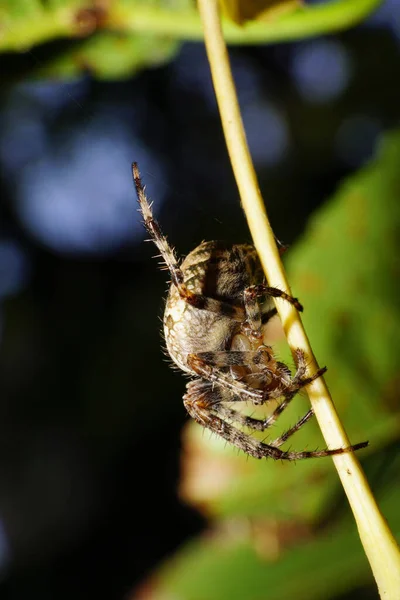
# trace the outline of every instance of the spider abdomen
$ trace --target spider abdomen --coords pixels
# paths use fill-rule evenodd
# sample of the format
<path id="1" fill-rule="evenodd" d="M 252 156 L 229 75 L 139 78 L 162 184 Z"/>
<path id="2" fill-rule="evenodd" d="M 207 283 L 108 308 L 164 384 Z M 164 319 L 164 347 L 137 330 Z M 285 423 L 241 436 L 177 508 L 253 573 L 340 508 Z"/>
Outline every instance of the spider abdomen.
<path id="1" fill-rule="evenodd" d="M 185 285 L 189 291 L 208 299 L 213 299 L 223 302 L 225 310 L 234 309 L 244 311 L 244 290 L 250 286 L 261 282 L 263 278 L 261 267 L 254 247 L 247 245 L 230 245 L 220 242 L 213 241 L 202 243 L 187 255 L 181 266 Z M 230 314 L 217 313 L 191 305 L 180 294 L 176 286 L 171 285 L 166 304 L 164 318 L 164 333 L 168 352 L 175 363 L 186 372 L 193 372 L 187 363 L 188 355 L 208 351 L 229 350 L 232 338 L 240 328 L 240 324 L 232 318 Z"/>

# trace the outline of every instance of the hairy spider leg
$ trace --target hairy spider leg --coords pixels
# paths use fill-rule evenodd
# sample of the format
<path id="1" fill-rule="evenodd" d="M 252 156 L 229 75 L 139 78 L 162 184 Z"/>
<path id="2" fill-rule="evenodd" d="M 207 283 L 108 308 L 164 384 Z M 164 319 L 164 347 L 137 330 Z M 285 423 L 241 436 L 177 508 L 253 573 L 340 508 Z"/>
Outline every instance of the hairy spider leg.
<path id="1" fill-rule="evenodd" d="M 262 315 L 259 302 L 259 298 L 264 297 L 268 297 L 281 298 L 296 307 L 300 311 L 304 310 L 298 299 L 291 296 L 277 288 L 272 287 L 265 284 L 258 284 L 256 285 L 251 285 L 244 290 L 244 302 L 246 317 L 246 322 L 250 328 L 253 334 L 260 336 L 262 335 L 261 330 L 263 324 L 264 324 L 277 313 L 276 308 L 274 308 Z"/>
<path id="2" fill-rule="evenodd" d="M 260 419 L 244 415 L 233 409 L 224 405 L 233 401 L 243 401 L 241 396 L 232 396 L 232 392 L 219 388 L 212 387 L 214 395 L 213 404 L 213 409 L 222 419 L 227 419 L 240 426 L 260 431 L 264 431 L 274 424 L 294 397 L 300 388 L 310 383 L 326 371 L 325 367 L 319 370 L 315 375 L 305 378 L 307 363 L 303 351 L 297 350 L 296 356 L 298 368 L 289 385 L 286 378 L 282 388 L 270 392 L 268 400 L 283 396 L 285 398 L 266 419 Z M 253 352 L 230 352 L 202 353 L 205 359 L 210 360 L 214 354 L 218 366 L 236 366 L 252 361 L 254 365 L 260 366 L 260 357 L 264 357 L 266 364 L 274 359 L 269 348 L 265 347 Z M 278 447 L 303 426 L 314 414 L 311 408 L 295 425 L 269 445 Z M 192 382 L 191 389 L 198 391 L 201 387 L 203 393 L 210 390 L 210 384 L 203 380 L 196 380 L 200 382 L 196 385 Z M 276 362 L 277 367 L 283 370 L 283 374 L 287 376 L 286 365 Z"/>
<path id="3" fill-rule="evenodd" d="M 155 219 L 152 212 L 151 206 L 145 193 L 145 188 L 142 183 L 140 174 L 137 163 L 133 163 L 132 170 L 134 183 L 141 212 L 143 216 L 145 226 L 155 244 L 159 250 L 164 261 L 170 273 L 173 282 L 178 288 L 183 282 L 183 276 L 179 266 L 178 261 L 173 248 L 169 244 L 166 238 L 162 233 L 159 225 Z"/>
<path id="4" fill-rule="evenodd" d="M 226 405 L 226 403 L 231 403 L 233 399 L 228 397 L 229 392 L 225 390 L 225 398 L 219 389 L 220 397 L 218 401 L 213 401 L 212 410 L 217 413 L 221 418 L 226 419 L 239 426 L 248 428 L 256 431 L 263 432 L 275 424 L 279 417 L 295 395 L 295 394 L 285 397 L 285 399 L 267 418 L 257 418 L 245 415 L 237 411 Z M 279 446 L 282 444 L 313 416 L 313 411 L 311 408 L 298 422 L 274 442 L 270 442 L 270 445 Z M 209 386 L 212 385 L 208 382 L 203 382 Z M 215 393 L 216 388 L 213 389 Z"/>
<path id="5" fill-rule="evenodd" d="M 271 400 L 291 394 L 295 395 L 300 389 L 309 384 L 325 372 L 326 368 L 319 369 L 316 373 L 306 378 L 307 361 L 304 354 L 299 348 L 296 352 L 296 359 L 297 371 L 293 377 L 289 377 L 286 365 L 275 361 L 270 348 L 264 346 L 255 351 L 229 351 L 203 352 L 196 354 L 189 354 L 187 360 L 188 365 L 196 374 L 205 379 L 230 390 L 238 396 L 238 400 L 249 399 L 256 405 L 262 404 Z M 250 367 L 255 366 L 259 369 L 264 369 L 270 377 L 272 382 L 279 385 L 273 386 L 269 389 L 256 389 L 243 381 L 232 379 L 230 373 L 220 370 L 231 366 L 239 366 Z"/>
<path id="6" fill-rule="evenodd" d="M 315 415 L 313 409 L 309 409 L 309 411 L 294 425 L 290 428 L 283 434 L 274 440 L 269 442 L 269 444 L 275 447 L 279 447 L 282 445 L 295 433 L 306 423 Z"/>
<path id="7" fill-rule="evenodd" d="M 145 226 L 155 244 L 160 252 L 162 258 L 170 273 L 172 282 L 178 290 L 180 296 L 192 306 L 199 309 L 208 311 L 226 316 L 238 322 L 243 322 L 245 318 L 245 312 L 242 307 L 205 296 L 201 294 L 197 294 L 188 289 L 184 281 L 184 277 L 174 250 L 169 244 L 153 214 L 150 204 L 145 193 L 145 189 L 142 183 L 137 163 L 133 163 L 132 168 L 133 177 L 141 212 L 143 216 Z"/>
<path id="8" fill-rule="evenodd" d="M 277 288 L 269 286 L 265 284 L 259 284 L 250 286 L 244 290 L 245 303 L 246 307 L 247 318 L 254 318 L 259 319 L 259 316 L 255 314 L 252 310 L 252 307 L 258 306 L 257 299 L 261 297 L 266 296 L 283 299 L 293 305 L 297 310 L 301 312 L 303 311 L 303 307 L 296 297 L 295 298 Z"/>
<path id="9" fill-rule="evenodd" d="M 184 404 L 190 416 L 203 426 L 207 428 L 246 453 L 256 458 L 271 458 L 275 460 L 287 460 L 292 461 L 309 458 L 326 457 L 356 450 L 367 446 L 369 442 L 365 442 L 344 448 L 318 450 L 312 451 L 284 451 L 274 445 L 264 443 L 246 434 L 218 416 L 217 407 L 221 405 L 216 401 L 215 392 L 209 382 L 191 381 L 187 386 L 187 393 L 184 397 Z M 283 436 L 285 442 L 299 427 L 294 426 L 274 443 L 278 443 Z M 306 416 L 301 420 L 303 425 L 310 417 Z"/>
<path id="10" fill-rule="evenodd" d="M 219 368 L 209 364 L 197 354 L 189 354 L 187 358 L 187 363 L 191 370 L 206 380 L 233 392 L 238 395 L 238 400 L 242 401 L 245 399 L 250 400 L 256 405 L 264 403 L 264 392 L 254 388 L 244 382 L 233 379 L 230 373 L 221 371 Z M 223 353 L 229 355 L 229 350 Z M 199 353 L 208 355 L 214 353 L 210 353 Z"/>

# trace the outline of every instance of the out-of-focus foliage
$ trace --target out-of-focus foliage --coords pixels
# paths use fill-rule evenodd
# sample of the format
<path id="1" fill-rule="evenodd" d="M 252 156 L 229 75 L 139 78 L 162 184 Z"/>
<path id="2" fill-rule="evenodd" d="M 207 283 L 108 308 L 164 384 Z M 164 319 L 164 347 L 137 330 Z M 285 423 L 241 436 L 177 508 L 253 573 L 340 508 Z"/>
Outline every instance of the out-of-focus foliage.
<path id="1" fill-rule="evenodd" d="M 79 76 L 82 70 L 86 70 L 99 79 L 105 79 L 110 80 L 130 77 L 135 71 L 148 67 L 155 67 L 173 58 L 179 47 L 179 42 L 173 39 L 149 34 L 139 34 L 131 35 L 123 33 L 117 34 L 105 31 L 76 44 L 64 52 L 60 53 L 35 72 L 36 76 L 45 78 L 54 77 L 70 78 Z"/>
<path id="2" fill-rule="evenodd" d="M 236 23 L 241 24 L 249 20 L 263 20 L 274 19 L 279 15 L 298 7 L 302 4 L 301 0 L 220 0 L 220 4 L 224 13 L 232 20 Z"/>
<path id="3" fill-rule="evenodd" d="M 63 76 L 76 76 L 81 71 L 88 71 L 100 78 L 121 78 L 132 74 L 137 70 L 171 60 L 181 40 L 202 40 L 202 27 L 195 3 L 190 0 L 116 0 L 112 2 L 76 0 L 3 0 L 0 7 L 0 51 L 29 51 L 36 45 L 55 40 L 63 40 L 63 47 L 55 49 L 44 67 L 40 69 L 40 75 Z M 315 6 L 301 6 L 299 0 L 249 0 L 238 2 L 224 0 L 223 4 L 227 17 L 224 22 L 224 30 L 228 41 L 232 43 L 255 43 L 276 42 L 302 38 L 343 29 L 353 25 L 363 19 L 380 4 L 382 0 L 338 0 Z M 246 20 L 246 26 L 237 26 Z"/>
<path id="4" fill-rule="evenodd" d="M 294 598 L 298 600 L 330 600 L 347 591 L 352 591 L 371 581 L 370 569 L 361 546 L 357 532 L 351 519 L 346 517 L 313 535 L 292 524 L 281 525 L 271 521 L 233 521 L 225 528 L 217 529 L 188 545 L 155 576 L 149 588 L 145 588 L 148 595 L 134 595 L 131 600 L 159 600 L 170 598 L 177 600 L 201 600 L 205 598 L 212 600 L 258 600 L 263 597 L 275 600 L 286 600 Z M 395 536 L 400 534 L 400 521 L 398 508 L 400 500 L 400 490 L 393 485 L 386 488 L 378 497 L 382 510 L 389 516 Z M 391 465 L 389 476 L 396 478 L 400 465 L 398 460 Z"/>
<path id="5" fill-rule="evenodd" d="M 135 71 L 151 66 L 156 66 L 172 58 L 179 46 L 178 41 L 170 36 L 158 35 L 150 32 L 130 32 L 128 28 L 115 26 L 113 21 L 118 19 L 118 7 L 114 6 L 114 13 L 110 10 L 106 3 L 96 2 L 89 4 L 81 0 L 51 0 L 47 2 L 27 0 L 6 0 L 5 5 L 0 8 L 0 25 L 4 31 L 0 39 L 0 49 L 9 50 L 13 49 L 22 50 L 29 49 L 32 45 L 59 38 L 69 38 L 73 40 L 50 57 L 45 65 L 36 71 L 35 75 L 42 77 L 76 77 L 83 71 L 88 71 L 99 78 L 113 79 L 131 76 Z M 186 0 L 175 0 L 176 10 L 187 4 Z M 138 3 L 134 2 L 130 4 L 133 12 Z M 161 3 L 152 1 L 153 9 Z"/>
<path id="6" fill-rule="evenodd" d="M 377 160 L 341 186 L 333 202 L 328 203 L 313 216 L 306 234 L 288 263 L 292 285 L 307 307 L 304 316 L 306 328 L 320 361 L 329 365 L 327 381 L 344 417 L 357 437 L 367 430 L 376 449 L 380 442 L 398 434 L 399 391 L 400 321 L 400 289 L 398 284 L 400 269 L 400 138 L 398 133 L 387 137 Z"/>
<path id="7" fill-rule="evenodd" d="M 296 465 L 253 460 L 241 456 L 218 440 L 202 436 L 199 426 L 190 424 L 186 432 L 184 447 L 182 495 L 207 514 L 223 519 L 214 528 L 214 534 L 191 544 L 163 569 L 152 597 L 171 597 L 192 600 L 209 597 L 214 600 L 269 597 L 279 600 L 294 597 L 301 599 L 334 598 L 337 593 L 356 588 L 370 580 L 369 568 L 348 512 L 333 520 L 333 499 L 340 496 L 331 460 L 304 461 Z M 293 289 L 305 305 L 305 321 L 318 358 L 329 367 L 329 384 L 340 415 L 353 441 L 370 440 L 370 449 L 360 454 L 368 471 L 370 465 L 385 464 L 388 471 L 395 474 L 398 469 L 385 454 L 389 445 L 397 441 L 399 432 L 398 357 L 400 353 L 400 324 L 398 279 L 400 244 L 400 131 L 386 137 L 376 160 L 345 182 L 333 198 L 314 215 L 303 238 L 293 250 L 289 264 Z M 395 534 L 400 532 L 399 493 L 396 476 L 386 473 L 387 487 L 375 490 Z M 308 425 L 295 435 L 293 445 L 297 448 L 322 446 L 317 428 Z M 322 520 L 331 520 L 328 528 L 320 529 Z M 285 428 L 285 419 L 280 417 L 277 427 Z"/>

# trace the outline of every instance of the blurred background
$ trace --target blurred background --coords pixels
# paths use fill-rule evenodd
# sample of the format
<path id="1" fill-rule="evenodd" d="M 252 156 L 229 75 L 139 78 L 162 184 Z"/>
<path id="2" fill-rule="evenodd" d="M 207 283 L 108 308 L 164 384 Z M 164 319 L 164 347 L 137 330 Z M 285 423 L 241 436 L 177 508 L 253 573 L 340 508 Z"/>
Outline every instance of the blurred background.
<path id="1" fill-rule="evenodd" d="M 159 270 L 139 217 L 130 171 L 131 161 L 137 161 L 160 224 L 181 256 L 205 239 L 223 239 L 235 242 L 250 242 L 225 148 L 203 44 L 182 43 L 169 61 L 118 80 L 98 79 L 85 67 L 71 77 L 40 75 L 57 57 L 65 55 L 72 41 L 52 41 L 22 53 L 3 52 L 0 59 L 0 419 L 0 595 L 4 599 L 127 598 L 161 563 L 186 541 L 205 529 L 205 516 L 181 500 L 177 492 L 180 470 L 181 429 L 188 420 L 181 401 L 185 380 L 168 367 L 159 330 L 168 276 Z M 362 167 L 374 154 L 384 132 L 398 124 L 400 113 L 400 2 L 389 0 L 363 24 L 339 35 L 280 45 L 231 47 L 231 58 L 250 147 L 275 233 L 284 242 L 295 246 L 310 216 L 336 188 L 341 179 Z M 359 598 L 377 598 L 373 586 L 361 590 Z M 152 597 L 148 589 L 141 597 Z"/>

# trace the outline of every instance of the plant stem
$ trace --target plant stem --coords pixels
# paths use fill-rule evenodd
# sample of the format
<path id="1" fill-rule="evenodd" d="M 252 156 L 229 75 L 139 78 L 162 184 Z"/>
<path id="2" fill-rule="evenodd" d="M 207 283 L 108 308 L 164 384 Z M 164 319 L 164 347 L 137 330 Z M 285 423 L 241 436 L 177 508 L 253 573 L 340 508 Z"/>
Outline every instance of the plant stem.
<path id="1" fill-rule="evenodd" d="M 203 24 L 206 48 L 226 142 L 246 218 L 269 284 L 290 293 L 290 289 L 267 215 L 247 143 L 223 34 L 219 12 L 216 0 L 197 0 Z M 398 546 L 377 504 L 361 467 L 354 453 L 350 452 L 332 457 L 354 515 L 362 543 L 376 580 L 381 597 L 392 600 L 398 599 L 400 587 L 400 555 Z M 347 447 L 349 442 L 324 380 L 321 376 L 306 388 L 328 448 Z M 308 356 L 310 372 L 315 372 L 318 367 L 299 314 L 290 303 L 277 301 L 276 306 L 292 352 L 298 347 Z"/>

